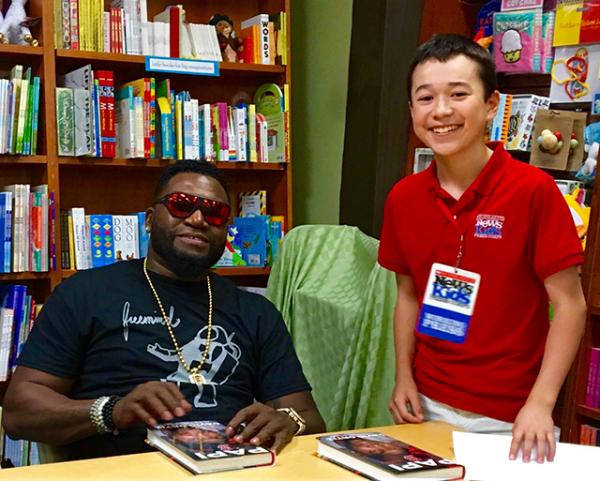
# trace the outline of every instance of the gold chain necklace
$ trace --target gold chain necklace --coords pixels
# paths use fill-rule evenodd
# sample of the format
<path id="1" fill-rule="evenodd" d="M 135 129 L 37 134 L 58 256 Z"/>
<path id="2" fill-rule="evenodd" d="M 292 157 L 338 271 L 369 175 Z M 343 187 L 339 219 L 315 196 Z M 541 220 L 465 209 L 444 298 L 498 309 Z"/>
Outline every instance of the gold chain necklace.
<path id="1" fill-rule="evenodd" d="M 183 356 L 179 345 L 174 334 L 169 317 L 167 316 L 161 301 L 153 284 L 148 273 L 147 266 L 147 258 L 144 258 L 143 271 L 156 300 L 173 343 L 178 357 L 183 366 L 189 374 L 190 382 L 197 385 L 205 383 L 205 379 L 199 371 L 204 364 L 208 356 L 210 349 L 212 329 L 212 324 L 213 306 L 211 284 L 209 275 L 207 275 L 208 298 L 209 302 L 208 317 L 208 328 L 206 345 L 199 364 L 193 369 L 189 366 Z"/>

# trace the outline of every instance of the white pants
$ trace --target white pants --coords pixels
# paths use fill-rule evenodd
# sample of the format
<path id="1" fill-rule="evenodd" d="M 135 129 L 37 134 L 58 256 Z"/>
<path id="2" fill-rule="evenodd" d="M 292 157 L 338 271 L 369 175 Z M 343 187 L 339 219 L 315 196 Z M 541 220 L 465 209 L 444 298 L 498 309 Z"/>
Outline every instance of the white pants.
<path id="1" fill-rule="evenodd" d="M 427 397 L 421 394 L 420 398 L 424 414 L 425 420 L 434 420 L 446 422 L 469 432 L 488 434 L 496 434 L 512 436 L 512 430 L 513 424 L 467 411 L 455 408 Z M 560 429 L 555 426 L 555 436 L 558 441 L 560 434 Z"/>

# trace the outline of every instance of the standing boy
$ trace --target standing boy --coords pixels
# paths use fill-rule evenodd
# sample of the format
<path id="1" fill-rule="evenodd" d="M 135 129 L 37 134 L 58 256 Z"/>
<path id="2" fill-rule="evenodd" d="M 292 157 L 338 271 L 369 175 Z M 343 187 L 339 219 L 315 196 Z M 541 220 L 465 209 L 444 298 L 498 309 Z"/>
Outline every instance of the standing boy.
<path id="1" fill-rule="evenodd" d="M 396 422 L 420 422 L 426 418 L 443 420 L 476 432 L 512 433 L 511 459 L 522 449 L 523 459 L 529 462 L 535 445 L 536 461 L 553 460 L 556 442 L 552 414 L 558 393 L 576 353 L 584 327 L 585 305 L 577 268 L 583 261 L 581 246 L 567 207 L 552 178 L 542 171 L 513 159 L 499 143 L 484 143 L 486 124 L 495 116 L 498 104 L 494 63 L 489 53 L 468 39 L 457 35 L 437 35 L 420 47 L 409 71 L 408 87 L 414 132 L 434 153 L 435 161 L 426 171 L 400 180 L 387 198 L 379 255 L 379 264 L 397 273 L 398 291 L 394 322 L 396 353 L 396 380 L 390 408 Z M 554 307 L 554 319 L 549 323 L 548 302 Z"/>

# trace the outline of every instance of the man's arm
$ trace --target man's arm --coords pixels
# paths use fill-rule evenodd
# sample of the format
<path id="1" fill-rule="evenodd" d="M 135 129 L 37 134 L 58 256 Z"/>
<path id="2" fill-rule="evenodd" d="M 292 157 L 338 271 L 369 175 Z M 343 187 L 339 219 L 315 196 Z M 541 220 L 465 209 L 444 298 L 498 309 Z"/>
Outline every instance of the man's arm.
<path id="1" fill-rule="evenodd" d="M 513 428 L 513 438 L 509 456 L 514 459 L 521 448 L 524 461 L 529 461 L 532 449 L 535 445 L 537 452 L 536 462 L 543 462 L 546 457 L 551 462 L 554 458 L 556 443 L 553 429 L 552 412 L 559 392 L 576 354 L 585 326 L 586 305 L 578 273 L 575 266 L 552 275 L 545 279 L 544 284 L 554 311 L 554 317 L 551 323 L 546 342 L 544 354 L 539 374 L 525 404 L 517 416 Z"/>
<path id="2" fill-rule="evenodd" d="M 17 439 L 26 439 L 54 445 L 64 445 L 96 434 L 96 429 L 91 421 L 89 411 L 95 399 L 75 400 L 67 397 L 74 380 L 55 376 L 36 369 L 19 366 L 13 375 L 5 396 L 2 419 L 2 423 L 8 435 Z M 157 419 L 169 421 L 178 416 L 183 416 L 192 408 L 174 384 L 152 381 L 138 386 L 127 395 L 116 403 L 113 412 L 113 420 L 117 428 L 122 429 L 137 423 L 145 423 L 151 426 L 156 425 Z"/>
<path id="3" fill-rule="evenodd" d="M 63 445 L 89 436 L 95 433 L 95 429 L 89 418 L 89 410 L 94 400 L 74 400 L 66 397 L 74 380 L 56 376 L 35 369 L 19 366 L 14 372 L 5 396 L 2 417 L 2 423 L 7 434 L 16 439 L 25 439 L 57 445 Z"/>
<path id="4" fill-rule="evenodd" d="M 394 331 L 396 362 L 396 371 L 395 386 L 389 406 L 390 411 L 396 423 L 415 423 L 423 421 L 422 409 L 416 385 L 414 381 L 412 367 L 415 348 L 415 339 L 414 332 L 418 311 L 418 303 L 414 289 L 414 285 L 411 276 L 396 274 L 398 292 L 394 314 Z"/>
<path id="5" fill-rule="evenodd" d="M 280 408 L 292 408 L 306 420 L 306 434 L 312 434 L 326 431 L 326 427 L 312 396 L 309 390 L 294 393 L 269 401 L 264 404 L 257 402 L 239 411 L 228 424 L 227 434 L 233 436 L 238 430 L 242 423 L 246 423 L 244 429 L 234 438 L 239 442 L 248 442 L 258 445 L 266 444 L 275 451 L 279 451 L 291 440 L 298 429 L 298 425 L 294 422 L 288 414 L 276 410 Z"/>

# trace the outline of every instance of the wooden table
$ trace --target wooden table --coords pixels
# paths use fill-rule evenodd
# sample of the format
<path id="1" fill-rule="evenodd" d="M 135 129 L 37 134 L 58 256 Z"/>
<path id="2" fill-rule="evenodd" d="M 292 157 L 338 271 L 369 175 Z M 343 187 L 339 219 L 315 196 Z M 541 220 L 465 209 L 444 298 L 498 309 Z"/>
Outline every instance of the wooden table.
<path id="1" fill-rule="evenodd" d="M 83 480 L 88 481 L 128 481 L 132 480 L 147 481 L 151 480 L 172 481 L 192 478 L 194 475 L 159 452 L 140 454 L 33 466 L 0 470 L 0 480 L 8 479 L 23 481 Z M 271 480 L 286 481 L 316 479 L 322 480 L 345 479 L 365 479 L 315 456 L 317 445 L 315 438 L 319 435 L 307 435 L 295 438 L 279 455 L 274 466 L 199 475 L 209 480 Z M 440 456 L 453 459 L 452 442 L 452 426 L 439 422 L 427 422 L 419 425 L 399 425 L 357 430 L 358 431 L 377 431 L 391 435 L 405 442 L 415 445 Z"/>

